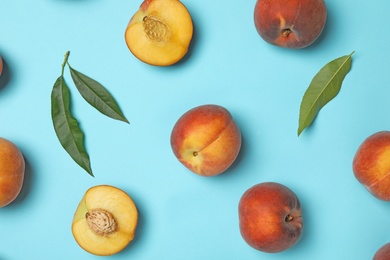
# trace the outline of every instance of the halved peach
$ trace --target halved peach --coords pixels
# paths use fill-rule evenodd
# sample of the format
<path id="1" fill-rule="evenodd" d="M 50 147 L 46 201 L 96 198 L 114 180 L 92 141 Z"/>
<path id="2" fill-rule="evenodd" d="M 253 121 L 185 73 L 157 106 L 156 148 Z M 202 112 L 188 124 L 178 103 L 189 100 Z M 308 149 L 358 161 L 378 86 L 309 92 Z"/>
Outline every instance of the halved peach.
<path id="1" fill-rule="evenodd" d="M 178 0 L 144 0 L 139 9 L 130 20 L 125 32 L 125 39 L 128 47 L 133 54 L 140 60 L 150 65 L 163 66 L 168 66 L 177 62 L 183 58 L 187 52 L 193 35 L 193 24 L 190 14 L 185 6 Z"/>
<path id="2" fill-rule="evenodd" d="M 98 185 L 87 190 L 79 205 L 74 215 L 72 226 L 72 233 L 79 246 L 88 252 L 95 255 L 104 256 L 112 255 L 122 250 L 133 240 L 138 220 L 138 212 L 135 204 L 129 195 L 120 189 L 109 185 Z"/>

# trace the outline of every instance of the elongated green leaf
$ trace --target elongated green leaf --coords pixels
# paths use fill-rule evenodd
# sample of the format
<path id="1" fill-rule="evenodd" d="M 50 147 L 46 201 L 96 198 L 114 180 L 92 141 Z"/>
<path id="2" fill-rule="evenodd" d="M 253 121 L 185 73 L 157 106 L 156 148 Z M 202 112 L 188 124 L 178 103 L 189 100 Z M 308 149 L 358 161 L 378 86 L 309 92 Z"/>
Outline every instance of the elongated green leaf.
<path id="1" fill-rule="evenodd" d="M 122 112 L 117 103 L 111 94 L 99 83 L 93 79 L 77 71 L 69 66 L 72 78 L 78 90 L 85 100 L 103 114 L 114 119 L 120 120 L 128 123 L 128 120 L 124 116 Z"/>
<path id="2" fill-rule="evenodd" d="M 89 156 L 84 146 L 84 134 L 80 128 L 77 120 L 72 115 L 70 109 L 70 92 L 62 75 L 56 80 L 56 81 L 53 87 L 51 95 L 51 111 L 54 128 L 57 136 L 60 142 L 63 147 L 76 163 L 80 165 L 84 169 L 93 177 L 92 169 L 91 169 Z"/>
<path id="3" fill-rule="evenodd" d="M 327 64 L 315 75 L 310 84 L 303 97 L 300 108 L 298 136 L 302 133 L 302 131 L 312 123 L 321 109 L 339 93 L 343 81 L 345 77 L 350 70 L 352 62 L 352 56 L 354 52 L 349 55 L 343 56 L 332 61 Z"/>

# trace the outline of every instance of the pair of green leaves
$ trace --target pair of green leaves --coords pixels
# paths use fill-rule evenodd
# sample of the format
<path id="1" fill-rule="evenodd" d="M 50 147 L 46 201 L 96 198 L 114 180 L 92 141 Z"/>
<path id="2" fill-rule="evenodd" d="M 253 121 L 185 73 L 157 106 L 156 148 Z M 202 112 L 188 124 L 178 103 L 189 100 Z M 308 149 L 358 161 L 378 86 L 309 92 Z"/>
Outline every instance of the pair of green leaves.
<path id="1" fill-rule="evenodd" d="M 54 128 L 57 136 L 61 144 L 74 161 L 92 176 L 94 176 L 92 170 L 89 156 L 84 145 L 84 134 L 77 120 L 73 115 L 71 111 L 71 101 L 70 90 L 67 85 L 64 78 L 64 71 L 66 64 L 69 67 L 72 79 L 80 94 L 89 104 L 108 117 L 128 123 L 129 123 L 123 114 L 117 103 L 111 94 L 99 83 L 93 79 L 79 72 L 71 67 L 68 62 L 70 52 L 68 51 L 65 55 L 61 74 L 57 79 L 54 84 L 51 95 L 51 114 Z"/>
<path id="2" fill-rule="evenodd" d="M 300 108 L 298 135 L 299 136 L 305 128 L 307 128 L 314 120 L 321 109 L 339 93 L 343 81 L 348 72 L 350 71 L 352 62 L 352 56 L 354 52 L 349 55 L 343 56 L 328 63 L 315 75 L 310 84 L 303 97 Z"/>

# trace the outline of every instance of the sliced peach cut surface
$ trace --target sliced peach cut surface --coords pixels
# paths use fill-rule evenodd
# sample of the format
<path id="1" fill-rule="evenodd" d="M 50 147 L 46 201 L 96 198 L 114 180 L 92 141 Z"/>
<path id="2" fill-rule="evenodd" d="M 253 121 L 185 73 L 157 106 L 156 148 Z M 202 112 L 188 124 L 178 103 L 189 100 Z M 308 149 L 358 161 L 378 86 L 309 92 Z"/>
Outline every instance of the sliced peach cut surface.
<path id="1" fill-rule="evenodd" d="M 133 240 L 138 220 L 138 212 L 135 204 L 128 194 L 118 188 L 107 185 L 100 185 L 91 188 L 87 191 L 79 204 L 74 216 L 72 226 L 72 232 L 75 239 L 81 248 L 92 254 L 103 256 L 116 254 L 122 250 Z"/>
<path id="2" fill-rule="evenodd" d="M 176 63 L 183 58 L 188 51 L 189 46 L 192 39 L 193 31 L 193 24 L 190 14 L 185 6 L 178 0 L 145 0 L 141 5 L 139 9 L 130 20 L 125 32 L 125 39 L 128 47 L 135 57 L 148 64 L 158 66 L 168 66 Z"/>

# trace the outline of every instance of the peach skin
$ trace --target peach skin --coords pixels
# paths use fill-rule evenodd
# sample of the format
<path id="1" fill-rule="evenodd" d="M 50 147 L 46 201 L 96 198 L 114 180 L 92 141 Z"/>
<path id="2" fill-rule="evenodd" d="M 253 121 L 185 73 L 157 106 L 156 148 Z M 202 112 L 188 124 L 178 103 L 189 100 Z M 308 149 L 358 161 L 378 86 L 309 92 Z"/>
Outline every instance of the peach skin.
<path id="1" fill-rule="evenodd" d="M 0 58 L 0 77 L 3 71 L 3 61 L 1 55 Z"/>
<path id="2" fill-rule="evenodd" d="M 358 181 L 373 195 L 378 198 L 385 201 L 390 201 L 390 131 L 382 131 L 374 134 L 365 139 L 359 147 L 353 159 L 353 172 Z"/>
<path id="3" fill-rule="evenodd" d="M 235 160 L 239 153 L 241 145 L 241 134 L 239 129 L 228 110 L 223 107 L 216 105 L 203 105 L 190 110 L 180 117 L 173 128 L 171 135 L 171 146 L 174 154 L 180 162 L 193 172 L 202 176 L 214 176 L 220 174 L 228 169 Z"/>
<path id="4" fill-rule="evenodd" d="M 9 204 L 15 200 L 19 194 L 21 190 L 23 183 L 25 171 L 25 163 L 24 158 L 17 146 L 8 140 L 0 137 L 0 208 L 5 206 Z"/>
<path id="5" fill-rule="evenodd" d="M 389 260 L 390 258 L 390 243 L 386 243 L 388 244 L 385 244 L 381 247 L 378 249 L 373 258 L 373 260 Z"/>
<path id="6" fill-rule="evenodd" d="M 281 184 L 273 182 L 265 182 L 253 186 L 246 191 L 241 198 L 239 204 L 239 225 L 241 234 L 246 243 L 257 250 L 269 253 L 275 253 L 287 250 L 298 242 L 301 236 L 303 228 L 303 221 L 301 205 L 295 193 L 285 186 Z"/>
<path id="7" fill-rule="evenodd" d="M 327 10 L 323 0 L 257 0 L 254 12 L 254 18 L 255 26 L 260 36 L 267 42 L 274 45 L 286 48 L 293 48 L 297 49 L 306 47 L 312 44 L 319 36 L 323 30 L 326 22 Z"/>

